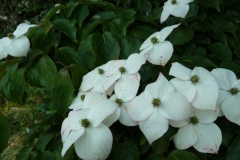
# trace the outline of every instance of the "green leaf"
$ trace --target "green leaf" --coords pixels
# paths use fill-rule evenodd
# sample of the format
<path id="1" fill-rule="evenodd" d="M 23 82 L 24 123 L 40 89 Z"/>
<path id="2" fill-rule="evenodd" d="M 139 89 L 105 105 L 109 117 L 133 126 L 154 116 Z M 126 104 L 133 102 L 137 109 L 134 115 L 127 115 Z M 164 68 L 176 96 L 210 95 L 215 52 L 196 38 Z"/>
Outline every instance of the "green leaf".
<path id="1" fill-rule="evenodd" d="M 74 91 L 74 90 L 69 74 L 67 69 L 65 68 L 64 68 L 60 70 L 55 77 L 52 86 L 52 97 L 54 106 L 60 113 L 64 113 L 67 109 L 71 101 L 72 95 Z"/>
<path id="2" fill-rule="evenodd" d="M 217 58 L 223 61 L 231 60 L 232 58 L 232 53 L 230 49 L 228 47 L 221 43 L 214 43 L 209 46 L 211 51 L 214 53 Z"/>
<path id="3" fill-rule="evenodd" d="M 123 36 L 123 31 L 119 28 L 121 23 L 121 20 L 119 19 L 115 19 L 111 21 L 105 21 L 103 24 L 102 28 L 104 32 L 110 32 L 116 39 L 121 40 L 124 35 Z"/>
<path id="4" fill-rule="evenodd" d="M 211 42 L 209 37 L 204 34 L 196 33 L 194 36 L 194 41 L 199 44 L 210 44 Z"/>
<path id="5" fill-rule="evenodd" d="M 196 16 L 198 14 L 198 10 L 199 8 L 196 2 L 195 1 L 191 3 L 189 3 L 189 10 L 186 16 L 185 17 L 186 20 L 187 18 Z"/>
<path id="6" fill-rule="evenodd" d="M 75 19 L 79 27 L 81 28 L 82 26 L 83 21 L 84 21 L 89 14 L 89 10 L 87 5 L 79 5 L 76 10 L 75 15 Z"/>
<path id="7" fill-rule="evenodd" d="M 230 146 L 228 147 L 226 160 L 239 160 L 240 154 L 239 149 L 240 151 L 240 135 L 238 135 L 232 142 Z"/>
<path id="8" fill-rule="evenodd" d="M 147 26 L 138 26 L 134 27 L 132 31 L 135 36 L 139 38 L 144 40 L 146 39 L 151 35 L 156 32 L 157 32 L 157 30 Z"/>
<path id="9" fill-rule="evenodd" d="M 215 30 L 211 32 L 207 32 L 207 34 L 216 40 L 220 41 L 221 42 L 227 46 L 228 46 L 227 38 L 226 34 L 219 29 L 217 30 Z"/>
<path id="10" fill-rule="evenodd" d="M 237 62 L 233 60 L 228 60 L 230 61 L 225 61 L 221 63 L 219 67 L 224 68 L 231 70 L 236 73 L 239 73 L 240 71 L 240 66 L 238 62 L 237 64 Z"/>
<path id="11" fill-rule="evenodd" d="M 10 138 L 10 125 L 6 117 L 0 112 L 0 135 L 1 139 L 0 148 L 0 153 L 7 147 L 9 138 Z"/>
<path id="12" fill-rule="evenodd" d="M 112 19 L 116 18 L 116 14 L 115 16 L 114 12 L 110 11 L 105 11 L 107 12 L 99 12 L 95 14 L 101 17 L 99 18 L 101 19 Z"/>
<path id="13" fill-rule="evenodd" d="M 24 96 L 25 92 L 26 84 L 24 77 L 24 74 L 25 68 L 20 68 L 22 69 L 17 70 L 12 76 L 9 83 L 11 85 L 11 89 L 10 90 L 12 96 L 18 100 L 16 101 L 22 104 L 25 101 Z"/>
<path id="14" fill-rule="evenodd" d="M 63 64 L 67 65 L 74 64 L 72 63 L 77 64 L 83 64 L 83 63 L 80 56 L 79 55 L 73 48 L 67 47 L 60 47 L 57 51 L 56 55 L 57 59 L 63 63 Z"/>
<path id="15" fill-rule="evenodd" d="M 94 50 L 93 51 L 92 40 L 93 35 L 90 35 L 88 36 L 82 41 L 81 41 L 80 45 L 78 49 L 78 52 L 81 57 L 84 61 L 83 60 L 84 65 L 87 69 L 91 69 L 94 65 L 96 61 L 96 54 Z"/>
<path id="16" fill-rule="evenodd" d="M 31 152 L 33 148 L 34 147 L 29 146 L 27 147 L 25 147 L 21 149 L 20 150 L 16 156 L 16 160 L 28 160 Z"/>
<path id="17" fill-rule="evenodd" d="M 154 155 L 153 155 L 147 158 L 146 160 L 164 160 L 165 157 L 161 154 L 156 154 Z"/>
<path id="18" fill-rule="evenodd" d="M 191 55 L 196 49 L 196 46 L 194 42 L 192 41 L 189 42 L 185 44 L 180 46 L 176 46 L 176 49 L 183 54 L 187 55 Z"/>
<path id="19" fill-rule="evenodd" d="M 206 49 L 204 47 L 200 46 L 198 46 L 194 52 L 193 55 L 196 56 L 205 57 L 206 55 Z"/>
<path id="20" fill-rule="evenodd" d="M 220 12 L 219 3 L 220 5 L 221 0 L 197 0 L 198 3 L 204 6 L 212 8 L 219 12 Z"/>
<path id="21" fill-rule="evenodd" d="M 77 32 L 75 27 L 73 23 L 66 19 L 56 19 L 53 23 L 56 29 L 60 31 L 61 32 L 62 32 L 68 36 L 73 42 L 77 42 L 76 36 L 76 32 Z"/>
<path id="22" fill-rule="evenodd" d="M 45 18 L 46 20 L 50 20 L 56 13 L 56 12 L 64 7 L 64 5 L 60 4 L 60 5 L 53 8 L 46 14 Z"/>
<path id="23" fill-rule="evenodd" d="M 233 135 L 232 131 L 231 133 L 231 128 L 228 122 L 225 118 L 218 118 L 216 122 L 215 120 L 215 122 L 220 129 L 221 129 L 222 135 L 222 143 L 225 147 L 229 147 L 228 146 L 230 143 L 232 139 Z"/>
<path id="24" fill-rule="evenodd" d="M 138 7 L 140 11 L 141 10 L 144 14 L 144 15 L 148 15 L 152 8 L 152 6 L 150 2 L 148 1 L 142 1 L 139 5 Z"/>
<path id="25" fill-rule="evenodd" d="M 125 142 L 119 145 L 120 144 L 116 144 L 115 140 L 113 145 L 112 150 L 108 158 L 110 159 L 119 160 L 138 160 L 140 155 L 140 154 L 136 145 L 129 141 L 125 141 Z"/>
<path id="26" fill-rule="evenodd" d="M 32 46 L 33 49 L 39 49 L 43 51 L 46 55 L 49 52 L 50 48 L 54 46 L 57 42 L 56 36 L 52 27 L 48 32 L 42 24 L 41 26 L 32 28 L 30 32 L 32 32 L 32 36 L 31 34 L 30 39 Z"/>
<path id="27" fill-rule="evenodd" d="M 49 151 L 45 151 L 43 154 L 43 159 L 50 160 L 55 160 L 54 154 L 53 153 Z"/>
<path id="28" fill-rule="evenodd" d="M 206 67 L 212 66 L 210 67 L 217 67 L 214 63 L 209 60 L 209 59 L 197 56 L 183 56 L 179 59 L 179 63 L 180 62 L 193 66 Z"/>
<path id="29" fill-rule="evenodd" d="M 171 137 L 177 132 L 177 129 L 172 127 L 169 127 L 168 131 L 160 138 L 153 142 L 152 145 L 153 153 L 160 154 L 164 153 L 168 147 L 170 142 Z"/>
<path id="30" fill-rule="evenodd" d="M 121 10 L 117 12 L 117 17 L 121 19 L 132 19 L 133 15 L 134 17 L 137 12 L 135 10 L 129 9 L 124 9 L 126 10 Z"/>
<path id="31" fill-rule="evenodd" d="M 37 70 L 38 68 L 39 77 L 41 84 L 49 90 L 51 88 L 53 81 L 54 78 L 57 72 L 56 66 L 55 65 L 53 61 L 46 55 L 42 57 L 41 58 L 38 63 Z"/>
<path id="32" fill-rule="evenodd" d="M 237 55 L 238 58 L 240 58 L 240 45 L 236 45 L 235 44 L 233 53 Z"/>
<path id="33" fill-rule="evenodd" d="M 88 36 L 96 27 L 104 22 L 104 20 L 95 20 L 91 22 L 86 25 L 83 29 L 82 34 L 83 32 L 82 38 L 85 39 L 87 35 Z"/>
<path id="34" fill-rule="evenodd" d="M 64 8 L 64 12 L 66 15 L 68 19 L 72 13 L 78 4 L 79 3 L 74 0 L 70 0 L 66 7 Z"/>
<path id="35" fill-rule="evenodd" d="M 213 23 L 213 25 L 219 28 L 223 31 L 231 33 L 232 35 L 236 37 L 236 31 L 235 33 L 236 27 L 237 26 L 230 21 L 222 19 L 218 19 L 220 20 L 215 20 Z"/>
<path id="36" fill-rule="evenodd" d="M 97 54 L 99 58 L 102 62 L 102 63 L 106 63 L 110 60 L 114 60 L 118 59 L 120 52 L 120 48 L 118 43 L 114 37 L 112 36 L 110 32 L 105 32 L 102 34 L 98 33 L 94 34 L 93 38 L 92 39 L 92 43 L 95 53 L 97 53 Z"/>
<path id="37" fill-rule="evenodd" d="M 171 41 L 173 45 L 180 45 L 184 44 L 188 42 L 193 38 L 194 34 L 193 30 L 189 29 L 182 29 L 178 28 L 174 30 L 170 36 L 170 41 Z"/>
<path id="38" fill-rule="evenodd" d="M 70 65 L 70 68 L 69 68 L 71 72 L 72 82 L 73 86 L 75 89 L 79 89 L 80 85 L 82 81 L 82 77 L 89 72 L 88 71 L 88 70 L 82 66 L 75 64 Z"/>
<path id="39" fill-rule="evenodd" d="M 195 30 L 196 31 L 203 32 L 212 31 L 213 29 L 212 23 L 211 25 L 209 22 L 202 21 L 200 22 L 196 22 L 192 24 L 191 23 L 191 28 Z"/>
<path id="40" fill-rule="evenodd" d="M 39 151 L 43 153 L 45 150 L 45 149 L 49 142 L 53 137 L 53 135 L 48 133 L 45 134 L 41 136 L 40 137 L 37 142 L 36 147 L 37 151 Z"/>
<path id="41" fill-rule="evenodd" d="M 174 150 L 168 155 L 167 160 L 200 160 L 196 155 L 190 152 L 183 150 Z"/>
<path id="42" fill-rule="evenodd" d="M 122 59 L 126 59 L 133 53 L 138 53 L 139 51 L 139 49 L 141 45 L 143 42 L 137 38 L 130 34 L 129 34 L 123 38 L 122 39 L 120 42 L 121 49 L 121 53 L 120 56 Z"/>
<path id="43" fill-rule="evenodd" d="M 30 67 L 26 69 L 24 73 L 24 78 L 26 82 L 32 86 L 36 87 L 40 87 L 41 85 L 39 78 L 39 74 L 37 68 L 38 67 L 34 67 L 30 68 Z"/>

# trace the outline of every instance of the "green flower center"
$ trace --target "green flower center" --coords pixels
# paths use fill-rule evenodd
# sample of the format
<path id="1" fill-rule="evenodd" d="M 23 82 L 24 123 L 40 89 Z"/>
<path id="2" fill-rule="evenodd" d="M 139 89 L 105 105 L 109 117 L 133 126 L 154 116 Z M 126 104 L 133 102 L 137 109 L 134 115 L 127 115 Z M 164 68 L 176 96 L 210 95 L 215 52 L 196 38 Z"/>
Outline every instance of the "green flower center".
<path id="1" fill-rule="evenodd" d="M 191 124 L 196 125 L 198 122 L 198 118 L 196 116 L 192 116 L 189 121 L 191 122 L 189 123 L 193 123 Z"/>
<path id="2" fill-rule="evenodd" d="M 230 89 L 230 93 L 233 95 L 235 95 L 239 93 L 239 89 L 235 87 Z"/>
<path id="3" fill-rule="evenodd" d="M 85 98 L 85 94 L 84 94 L 80 96 L 80 98 L 83 102 Z"/>
<path id="4" fill-rule="evenodd" d="M 115 102 L 119 105 L 117 106 L 121 106 L 123 102 L 121 99 L 117 98 L 116 97 Z"/>
<path id="5" fill-rule="evenodd" d="M 152 105 L 155 107 L 159 107 L 161 104 L 161 102 L 159 98 L 154 98 L 152 101 Z"/>
<path id="6" fill-rule="evenodd" d="M 86 128 L 90 126 L 90 121 L 87 119 L 82 119 L 81 122 L 82 127 Z"/>
<path id="7" fill-rule="evenodd" d="M 98 72 L 100 75 L 104 73 L 104 70 L 100 68 L 98 68 Z"/>
<path id="8" fill-rule="evenodd" d="M 190 80 L 193 84 L 195 84 L 199 81 L 199 77 L 197 75 L 193 75 Z"/>
<path id="9" fill-rule="evenodd" d="M 154 44 L 158 43 L 158 38 L 156 37 L 152 37 L 151 40 L 152 43 Z"/>
<path id="10" fill-rule="evenodd" d="M 171 2 L 173 5 L 177 3 L 177 1 L 176 0 L 172 0 Z"/>
<path id="11" fill-rule="evenodd" d="M 119 70 L 121 74 L 125 73 L 126 71 L 127 70 L 123 67 L 120 67 Z"/>
<path id="12" fill-rule="evenodd" d="M 14 38 L 14 34 L 12 33 L 8 33 L 7 36 L 9 39 L 13 39 Z"/>

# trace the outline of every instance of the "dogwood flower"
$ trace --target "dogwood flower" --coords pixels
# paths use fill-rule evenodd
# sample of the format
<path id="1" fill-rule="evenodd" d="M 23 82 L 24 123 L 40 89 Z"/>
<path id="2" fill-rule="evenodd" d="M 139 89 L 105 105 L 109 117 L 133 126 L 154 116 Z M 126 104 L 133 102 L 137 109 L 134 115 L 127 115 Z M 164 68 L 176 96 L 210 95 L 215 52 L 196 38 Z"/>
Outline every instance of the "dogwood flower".
<path id="1" fill-rule="evenodd" d="M 173 52 L 173 48 L 172 44 L 168 41 L 165 41 L 166 37 L 171 33 L 173 29 L 179 26 L 181 24 L 176 24 L 178 25 L 174 25 L 167 27 L 164 28 L 159 32 L 154 33 L 144 41 L 140 48 L 141 51 L 140 54 L 135 53 L 130 55 L 127 60 L 127 69 L 130 74 L 135 73 L 140 69 L 140 68 L 146 61 L 147 60 L 151 63 L 156 65 L 160 65 L 164 66 L 168 62 L 171 57 Z"/>
<path id="2" fill-rule="evenodd" d="M 176 63 L 173 63 L 171 68 L 169 74 L 176 77 L 177 78 L 174 78 L 170 81 L 176 89 L 178 91 L 184 95 L 188 100 L 191 104 L 193 106 L 198 109 L 215 110 L 216 108 L 216 104 L 219 90 L 218 85 L 214 77 L 210 72 L 205 69 L 201 67 L 196 67 L 192 70 L 189 69 L 185 67 L 179 63 L 175 62 Z"/>
<path id="3" fill-rule="evenodd" d="M 173 141 L 177 149 L 186 149 L 192 146 L 197 150 L 200 152 L 205 153 L 218 153 L 219 146 L 221 145 L 222 139 L 222 135 L 221 131 L 218 126 L 214 123 L 213 122 L 217 119 L 219 110 L 219 108 L 218 107 L 216 111 L 206 110 L 199 110 L 195 108 L 193 108 L 193 113 L 189 118 L 182 121 L 174 121 L 170 120 L 169 122 L 171 126 L 175 127 L 180 128 L 173 138 Z"/>
<path id="4" fill-rule="evenodd" d="M 139 125 L 140 129 L 143 133 L 147 139 L 150 144 L 154 141 L 162 136 L 168 129 L 168 120 L 170 119 L 179 121 L 187 118 L 191 113 L 191 107 L 188 102 L 186 98 L 181 94 L 177 92 L 174 92 L 174 88 L 168 80 L 160 73 L 158 78 L 156 82 L 147 85 L 144 92 L 139 95 L 133 99 L 127 107 L 127 112 L 132 120 L 139 121 Z"/>
<path id="5" fill-rule="evenodd" d="M 69 112 L 68 118 L 64 120 L 62 127 L 62 137 L 63 143 L 62 156 L 64 156 L 66 152 L 73 143 L 74 143 L 76 154 L 82 159 L 106 159 L 110 153 L 112 145 L 113 138 L 111 132 L 107 126 L 101 123 L 103 121 L 99 121 L 99 115 L 100 113 L 100 118 L 101 116 L 101 112 L 98 114 L 92 114 L 91 111 L 92 108 L 88 109 L 82 109 L 77 111 L 73 111 Z M 68 135 L 67 136 L 66 138 L 64 134 Z M 70 129 L 65 129 L 68 128 Z"/>
<path id="6" fill-rule="evenodd" d="M 86 91 L 93 88 L 94 86 L 99 85 L 104 86 L 106 77 L 106 75 L 110 67 L 115 62 L 113 61 L 109 61 L 109 62 L 96 68 L 90 72 L 86 74 L 83 78 L 80 88 L 81 91 Z M 110 84 L 108 88 L 107 89 L 113 84 L 114 83 Z"/>
<path id="7" fill-rule="evenodd" d="M 226 69 L 220 68 L 216 69 L 215 69 L 211 72 L 214 76 L 218 82 L 220 88 L 218 100 L 218 104 L 221 108 L 223 113 L 229 121 L 230 121 L 239 125 L 240 125 L 240 105 L 239 107 L 240 101 L 240 80 L 237 80 L 237 78 L 235 74 L 231 71 Z"/>
<path id="8" fill-rule="evenodd" d="M 83 103 L 87 94 L 91 92 L 97 92 L 101 93 L 99 94 L 104 96 L 101 96 L 102 97 L 98 99 L 100 100 L 104 100 L 107 99 L 105 90 L 103 88 L 101 85 L 97 85 L 90 91 L 91 90 L 85 91 L 79 91 L 78 95 L 74 98 L 70 106 L 69 105 L 69 109 L 78 110 L 82 108 L 83 108 Z M 92 102 L 96 102 L 96 98 L 95 100 Z M 93 98 L 95 97 L 90 97 Z"/>
<path id="9" fill-rule="evenodd" d="M 115 85 L 119 82 L 117 81 L 126 80 L 130 80 L 132 78 L 137 76 L 139 81 L 140 81 L 140 77 L 139 73 L 130 74 L 128 71 L 128 69 L 126 67 L 126 60 L 115 60 L 113 64 L 112 62 L 111 65 L 109 69 L 106 74 L 106 78 L 103 86 L 105 90 L 109 88 L 110 88 L 111 85 L 115 83 Z M 137 81 L 136 82 L 137 84 Z"/>
<path id="10" fill-rule="evenodd" d="M 184 18 L 187 14 L 189 10 L 189 6 L 188 3 L 195 1 L 193 0 L 168 0 L 168 1 L 164 3 L 163 9 L 160 19 L 161 23 L 163 23 L 169 16 L 170 15 L 174 15 L 172 16 Z"/>
<path id="11" fill-rule="evenodd" d="M 129 103 L 136 95 L 140 84 L 137 75 L 129 80 L 124 80 L 118 81 L 120 82 L 116 84 L 114 90 L 115 94 L 111 96 L 110 100 L 114 101 L 117 105 L 118 106 L 111 106 L 113 107 L 117 107 L 113 114 L 107 117 L 103 122 L 105 124 L 109 127 L 110 126 L 116 121 L 119 120 L 123 125 L 130 126 L 136 126 L 138 123 L 132 120 L 127 113 L 126 108 L 126 107 Z"/>
<path id="12" fill-rule="evenodd" d="M 37 25 L 30 25 L 26 23 L 21 23 L 13 33 L 8 33 L 7 37 L 0 39 L 0 60 L 7 57 L 8 54 L 15 57 L 19 57 L 26 56 L 30 48 L 30 43 L 27 37 L 23 35 L 28 31 L 28 29 Z"/>

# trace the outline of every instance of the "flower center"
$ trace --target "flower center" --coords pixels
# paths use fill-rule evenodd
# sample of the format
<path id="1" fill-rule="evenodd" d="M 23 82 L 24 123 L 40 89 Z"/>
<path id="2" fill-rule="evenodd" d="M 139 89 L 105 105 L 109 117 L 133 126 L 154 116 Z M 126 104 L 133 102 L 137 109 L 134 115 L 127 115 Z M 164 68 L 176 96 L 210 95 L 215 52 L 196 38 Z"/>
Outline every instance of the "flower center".
<path id="1" fill-rule="evenodd" d="M 152 43 L 154 44 L 158 43 L 158 38 L 156 37 L 152 37 L 151 40 Z"/>
<path id="2" fill-rule="evenodd" d="M 85 98 L 85 94 L 84 94 L 80 96 L 80 98 L 83 102 Z"/>
<path id="3" fill-rule="evenodd" d="M 125 73 L 126 71 L 125 67 L 120 67 L 119 70 L 121 74 Z"/>
<path id="4" fill-rule="evenodd" d="M 98 72 L 100 75 L 104 73 L 104 70 L 100 68 L 98 68 Z"/>
<path id="5" fill-rule="evenodd" d="M 152 101 L 152 105 L 155 107 L 159 107 L 161 104 L 161 102 L 159 98 L 154 98 Z"/>
<path id="6" fill-rule="evenodd" d="M 13 39 L 14 38 L 14 34 L 12 33 L 8 33 L 7 36 L 9 39 Z"/>
<path id="7" fill-rule="evenodd" d="M 123 102 L 121 99 L 117 98 L 116 97 L 115 102 L 119 105 L 117 106 L 121 106 Z"/>
<path id="8" fill-rule="evenodd" d="M 82 119 L 81 122 L 82 127 L 86 128 L 90 126 L 90 121 L 89 120 L 85 118 L 86 119 Z"/>
<path id="9" fill-rule="evenodd" d="M 238 94 L 239 90 L 238 88 L 234 87 L 235 88 L 231 88 L 230 91 L 231 94 L 234 95 Z"/>
<path id="10" fill-rule="evenodd" d="M 173 5 L 177 3 L 177 1 L 176 0 L 172 0 L 171 2 Z"/>
<path id="11" fill-rule="evenodd" d="M 191 124 L 196 125 L 198 122 L 198 118 L 196 116 L 192 116 L 189 121 L 191 122 L 189 123 L 193 123 Z"/>
<path id="12" fill-rule="evenodd" d="M 193 75 L 190 80 L 193 84 L 195 84 L 199 81 L 199 77 L 197 75 Z"/>

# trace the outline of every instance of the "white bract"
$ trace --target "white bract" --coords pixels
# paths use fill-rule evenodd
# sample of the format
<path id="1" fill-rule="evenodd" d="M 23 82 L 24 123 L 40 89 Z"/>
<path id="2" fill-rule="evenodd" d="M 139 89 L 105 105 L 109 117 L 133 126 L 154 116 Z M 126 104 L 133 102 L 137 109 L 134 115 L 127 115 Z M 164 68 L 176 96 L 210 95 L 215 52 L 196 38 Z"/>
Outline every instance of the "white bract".
<path id="1" fill-rule="evenodd" d="M 168 0 L 168 1 L 164 3 L 163 9 L 160 19 L 161 23 L 162 23 L 171 15 L 176 16 L 174 17 L 179 17 L 184 18 L 187 14 L 189 10 L 189 6 L 188 3 L 195 1 L 193 0 Z"/>
<path id="2" fill-rule="evenodd" d="M 81 91 L 86 91 L 93 88 L 94 86 L 99 85 L 104 86 L 106 77 L 106 75 L 110 67 L 115 61 L 109 61 L 109 62 L 96 68 L 90 72 L 86 74 L 83 78 L 80 88 Z M 113 83 L 109 85 L 108 88 L 104 88 L 104 89 L 108 89 Z"/>
<path id="3" fill-rule="evenodd" d="M 27 32 L 30 27 L 33 27 L 37 25 L 30 25 L 26 23 L 21 23 L 13 33 L 9 33 L 8 36 L 1 39 L 0 40 L 0 60 L 7 57 L 8 54 L 14 57 L 19 57 L 26 56 L 30 48 L 30 43 L 28 39 L 24 34 Z"/>
<path id="4" fill-rule="evenodd" d="M 176 63 L 173 63 L 169 74 L 176 77 L 177 78 L 174 78 L 170 81 L 176 89 L 178 91 L 184 95 L 188 100 L 191 104 L 193 106 L 198 109 L 215 110 L 219 91 L 218 85 L 214 77 L 210 72 L 205 69 L 201 67 L 196 67 L 192 70 L 189 69 L 185 67 L 179 63 L 175 62 Z"/>
<path id="5" fill-rule="evenodd" d="M 124 80 L 118 81 L 120 82 L 116 84 L 114 89 L 115 93 L 113 96 L 111 96 L 110 100 L 114 101 L 117 105 L 111 106 L 113 107 L 117 107 L 115 112 L 111 115 L 106 118 L 106 119 L 102 122 L 108 126 L 110 126 L 116 121 L 119 119 L 119 120 L 123 125 L 130 126 L 136 126 L 138 123 L 132 120 L 127 113 L 126 108 L 126 107 L 129 103 L 129 101 L 133 99 L 136 95 L 140 84 L 137 75 L 129 80 Z"/>
<path id="6" fill-rule="evenodd" d="M 139 121 L 139 125 L 140 129 L 143 133 L 147 139 L 150 144 L 154 141 L 162 136 L 168 129 L 168 119 L 177 120 L 177 121 L 185 119 L 191 114 L 191 107 L 188 102 L 186 98 L 182 95 L 180 93 L 174 92 L 174 88 L 166 78 L 160 73 L 158 78 L 156 82 L 147 85 L 144 92 L 139 95 L 133 99 L 127 107 L 127 111 L 131 119 L 135 121 Z"/>
<path id="7" fill-rule="evenodd" d="M 167 27 L 164 28 L 159 32 L 154 33 L 144 41 L 140 48 L 141 51 L 140 54 L 135 53 L 130 55 L 127 60 L 127 69 L 129 72 L 130 73 L 136 73 L 140 68 L 146 61 L 147 60 L 151 63 L 156 65 L 160 65 L 165 66 L 165 65 L 169 60 L 171 57 L 173 52 L 173 48 L 172 44 L 168 41 L 165 41 L 166 37 L 171 33 L 173 29 L 179 26 L 181 24 L 176 24 L 178 25 L 174 25 Z"/>
<path id="8" fill-rule="evenodd" d="M 218 68 L 219 69 L 215 69 L 211 72 L 217 80 L 220 87 L 219 95 L 218 100 L 218 104 L 222 110 L 223 114 L 225 115 L 228 120 L 239 125 L 240 125 L 240 80 L 237 80 L 237 78 L 235 74 L 231 71 L 226 69 Z"/>
<path id="9" fill-rule="evenodd" d="M 99 120 L 99 116 L 98 114 L 94 114 L 94 116 L 91 112 L 92 108 L 88 109 L 85 109 L 87 108 L 76 111 L 71 111 L 68 116 L 63 122 L 61 131 L 62 139 L 63 143 L 62 156 L 64 156 L 66 152 L 73 143 L 75 147 L 75 150 L 78 156 L 83 159 L 106 159 L 110 153 L 112 147 L 112 143 L 113 139 L 111 132 L 107 126 L 101 123 L 103 119 L 101 118 Z M 104 115 L 104 117 L 112 113 L 108 112 L 99 112 L 100 116 L 101 117 Z"/>
<path id="10" fill-rule="evenodd" d="M 180 128 L 173 138 L 173 141 L 177 149 L 186 149 L 192 146 L 197 150 L 200 152 L 205 153 L 218 153 L 219 146 L 221 145 L 222 139 L 222 135 L 221 131 L 218 126 L 214 123 L 212 122 L 216 120 L 219 113 L 219 109 L 218 107 L 216 111 L 206 110 L 199 110 L 194 108 L 193 110 L 194 110 L 193 114 L 187 119 L 182 121 L 169 121 L 170 125 L 174 127 Z"/>

